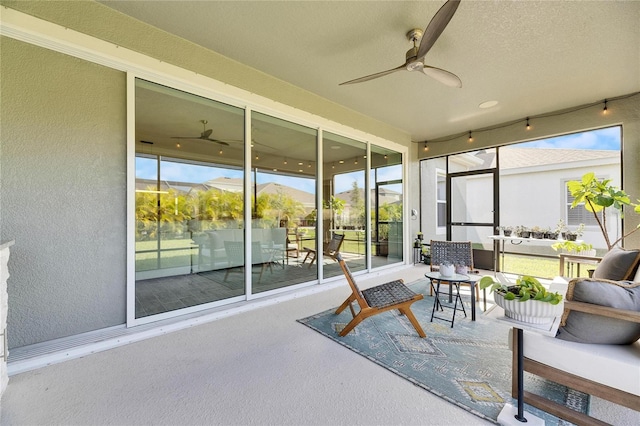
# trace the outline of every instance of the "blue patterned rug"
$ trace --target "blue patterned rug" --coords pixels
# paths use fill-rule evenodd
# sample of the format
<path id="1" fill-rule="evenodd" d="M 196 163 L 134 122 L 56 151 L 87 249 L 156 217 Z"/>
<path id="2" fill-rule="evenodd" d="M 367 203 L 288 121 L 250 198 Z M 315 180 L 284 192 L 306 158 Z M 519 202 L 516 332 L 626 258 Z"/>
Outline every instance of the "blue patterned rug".
<path id="1" fill-rule="evenodd" d="M 344 338 L 337 334 L 351 319 L 350 309 L 346 309 L 339 315 L 334 314 L 335 308 L 297 321 L 302 323 L 420 387 L 484 419 L 497 423 L 497 418 L 505 403 L 518 404 L 510 395 L 511 383 L 511 352 L 507 346 L 508 325 L 484 317 L 478 306 L 476 323 L 471 321 L 469 298 L 465 300 L 467 319 L 460 310 L 456 316 L 454 328 L 447 322 L 439 320 L 430 321 L 434 298 L 428 295 L 427 281 L 423 280 L 409 285 L 414 291 L 425 294 L 425 298 L 413 304 L 412 310 L 428 337 L 421 339 L 408 320 L 396 311 L 389 311 L 366 319 Z M 525 388 L 564 404 L 584 413 L 588 412 L 589 396 L 535 376 L 525 373 Z M 564 425 L 571 424 L 526 404 L 525 410 L 545 420 L 547 425 Z M 452 316 L 453 310 L 445 310 L 440 316 Z"/>

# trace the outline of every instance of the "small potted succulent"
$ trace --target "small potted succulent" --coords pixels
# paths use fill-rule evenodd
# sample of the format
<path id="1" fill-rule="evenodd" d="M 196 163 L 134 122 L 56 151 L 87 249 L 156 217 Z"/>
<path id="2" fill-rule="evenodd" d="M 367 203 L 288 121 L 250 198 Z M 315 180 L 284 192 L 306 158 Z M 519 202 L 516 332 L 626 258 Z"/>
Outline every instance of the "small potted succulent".
<path id="1" fill-rule="evenodd" d="M 499 226 L 496 228 L 499 233 L 502 232 L 503 235 L 507 237 L 511 236 L 511 235 L 513 231 L 513 227 L 509 226 Z"/>
<path id="2" fill-rule="evenodd" d="M 566 233 L 568 229 L 564 220 L 563 219 L 559 219 L 559 220 L 556 227 L 555 232 L 564 239 L 566 238 Z"/>
<path id="3" fill-rule="evenodd" d="M 496 304 L 504 309 L 506 317 L 522 322 L 534 324 L 545 324 L 553 321 L 554 318 L 562 314 L 564 307 L 563 296 L 557 292 L 549 292 L 535 277 L 529 276 L 522 276 L 518 278 L 514 284 L 504 284 L 497 281 L 491 276 L 483 276 L 479 282 L 479 287 L 482 289 L 490 288 L 493 293 Z"/>
<path id="4" fill-rule="evenodd" d="M 456 271 L 455 272 L 455 267 L 452 263 L 448 262 L 444 262 L 439 265 L 439 271 L 441 276 L 446 277 L 450 277 L 455 275 Z"/>
<path id="5" fill-rule="evenodd" d="M 531 234 L 531 230 L 528 227 L 520 225 L 519 227 L 518 225 L 518 236 L 522 238 L 530 238 Z"/>
<path id="6" fill-rule="evenodd" d="M 566 230 L 565 235 L 566 240 L 571 241 L 575 241 L 580 237 L 582 236 L 584 232 L 585 225 L 584 223 L 580 223 L 578 227 L 574 231 L 570 230 Z"/>
<path id="7" fill-rule="evenodd" d="M 537 226 L 533 226 L 531 229 L 531 237 L 537 239 L 543 239 L 544 235 L 544 232 L 541 227 Z"/>
<path id="8" fill-rule="evenodd" d="M 423 262 L 427 265 L 430 265 L 431 261 L 431 259 L 430 248 L 427 246 L 423 246 L 421 251 L 422 257 Z"/>

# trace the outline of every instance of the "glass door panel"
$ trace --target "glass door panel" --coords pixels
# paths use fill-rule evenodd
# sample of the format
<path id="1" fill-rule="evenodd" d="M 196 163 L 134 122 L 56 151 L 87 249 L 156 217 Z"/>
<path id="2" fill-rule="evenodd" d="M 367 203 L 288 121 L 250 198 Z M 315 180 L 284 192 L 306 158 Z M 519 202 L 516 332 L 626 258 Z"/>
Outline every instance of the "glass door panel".
<path id="1" fill-rule="evenodd" d="M 366 259 L 365 224 L 366 220 L 365 209 L 365 190 L 366 144 L 327 132 L 323 132 L 323 227 L 324 231 L 323 244 L 328 244 L 334 234 L 345 235 L 339 251 L 352 272 L 366 269 Z M 329 257 L 323 258 L 323 277 L 342 275 L 339 265 Z"/>
<path id="2" fill-rule="evenodd" d="M 493 235 L 498 222 L 496 185 L 497 171 L 488 171 L 461 172 L 449 175 L 447 187 L 448 197 L 448 215 L 451 219 L 449 221 L 448 239 L 452 241 L 471 241 L 474 251 L 474 268 L 493 270 L 493 242 L 489 237 Z"/>
<path id="3" fill-rule="evenodd" d="M 316 197 L 317 131 L 300 125 L 259 113 L 253 112 L 251 121 L 252 133 L 251 151 L 252 171 L 252 203 L 252 293 L 264 292 L 318 279 L 315 255 L 316 243 Z"/>
<path id="4" fill-rule="evenodd" d="M 245 293 L 243 280 L 235 284 L 233 275 L 242 276 L 243 258 L 232 260 L 227 252 L 222 234 L 233 233 L 235 241 L 243 242 L 243 203 L 244 113 L 241 109 L 139 79 L 136 82 L 136 116 L 135 131 L 136 163 L 135 248 L 135 317 L 141 318 L 239 296 Z"/>
<path id="5" fill-rule="evenodd" d="M 369 202 L 371 213 L 371 239 L 370 243 L 372 267 L 382 266 L 403 261 L 403 177 L 402 154 L 388 149 L 371 145 L 371 161 L 370 180 L 371 194 Z"/>

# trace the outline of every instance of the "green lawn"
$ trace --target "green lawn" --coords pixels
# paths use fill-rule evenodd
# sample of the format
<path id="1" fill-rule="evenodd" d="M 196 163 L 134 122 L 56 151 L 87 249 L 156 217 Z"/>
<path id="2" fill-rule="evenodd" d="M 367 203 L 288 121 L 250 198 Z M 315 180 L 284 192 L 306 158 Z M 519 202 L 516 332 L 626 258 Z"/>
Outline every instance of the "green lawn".
<path id="1" fill-rule="evenodd" d="M 143 271 L 161 268 L 171 268 L 191 265 L 190 254 L 197 256 L 197 248 L 190 248 L 192 241 L 191 239 L 175 239 L 171 240 L 163 240 L 161 243 L 161 266 L 158 265 L 157 252 L 156 250 L 157 246 L 157 241 L 140 241 L 136 242 L 136 271 Z"/>
<path id="2" fill-rule="evenodd" d="M 503 272 L 511 273 L 519 275 L 530 275 L 543 278 L 554 278 L 560 274 L 559 267 L 559 259 L 517 255 L 513 254 L 505 254 L 504 261 Z M 580 277 L 588 277 L 588 269 L 593 269 L 594 265 L 580 265 Z M 575 267 L 573 276 L 577 275 Z"/>

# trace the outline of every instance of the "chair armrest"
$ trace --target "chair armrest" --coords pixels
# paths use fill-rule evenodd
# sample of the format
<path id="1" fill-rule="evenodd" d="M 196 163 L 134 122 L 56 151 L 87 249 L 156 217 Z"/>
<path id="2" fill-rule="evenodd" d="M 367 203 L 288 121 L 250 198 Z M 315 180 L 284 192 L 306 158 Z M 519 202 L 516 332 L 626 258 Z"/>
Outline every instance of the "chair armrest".
<path id="1" fill-rule="evenodd" d="M 565 300 L 564 307 L 566 309 L 588 313 L 633 322 L 640 323 L 640 312 L 625 310 L 587 303 L 568 300 Z"/>

